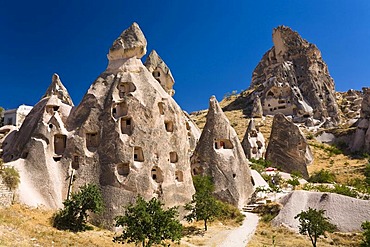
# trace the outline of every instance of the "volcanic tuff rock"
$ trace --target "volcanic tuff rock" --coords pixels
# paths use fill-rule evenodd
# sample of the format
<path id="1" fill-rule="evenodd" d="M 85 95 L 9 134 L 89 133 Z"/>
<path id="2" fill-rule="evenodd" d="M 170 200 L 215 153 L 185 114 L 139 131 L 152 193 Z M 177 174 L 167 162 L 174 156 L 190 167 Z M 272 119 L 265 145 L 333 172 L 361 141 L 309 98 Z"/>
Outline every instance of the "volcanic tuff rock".
<path id="1" fill-rule="evenodd" d="M 12 140 L 5 140 L 3 148 L 3 161 L 10 162 L 20 171 L 21 182 L 19 190 L 20 201 L 29 205 L 36 206 L 41 204 L 51 208 L 61 207 L 63 199 L 67 196 L 67 186 L 65 178 L 68 177 L 68 167 L 61 162 L 62 156 L 66 147 L 66 139 L 69 134 L 65 127 L 68 116 L 72 108 L 71 101 L 68 93 L 56 74 L 54 74 L 52 82 L 43 98 L 38 102 L 25 119 L 20 129 L 14 133 Z"/>
<path id="2" fill-rule="evenodd" d="M 255 159 L 263 159 L 265 156 L 266 149 L 265 144 L 265 140 L 262 133 L 256 128 L 253 117 L 249 123 L 248 127 L 241 143 L 242 146 L 245 154 L 248 159 L 254 158 Z"/>
<path id="3" fill-rule="evenodd" d="M 330 218 L 330 222 L 336 225 L 339 231 L 343 232 L 360 231 L 362 222 L 370 219 L 370 200 L 362 200 L 350 197 L 332 193 L 314 192 L 297 190 L 292 192 L 279 200 L 283 207 L 277 216 L 273 219 L 272 223 L 277 226 L 282 225 L 292 228 L 298 231 L 299 224 L 298 219 L 293 218 L 302 211 L 308 210 L 308 208 L 321 209 L 325 210 L 325 215 Z"/>
<path id="4" fill-rule="evenodd" d="M 272 162 L 272 166 L 280 168 L 282 171 L 290 173 L 294 171 L 300 172 L 305 179 L 309 178 L 308 177 L 307 165 L 311 164 L 313 160 L 313 157 L 309 146 L 303 134 L 297 125 L 287 119 L 282 113 L 279 113 L 274 116 L 270 138 L 266 153 L 266 159 Z"/>
<path id="5" fill-rule="evenodd" d="M 262 106 L 260 97 L 257 95 L 256 95 L 253 101 L 253 106 L 251 116 L 253 118 L 262 118 L 263 116 L 263 108 Z"/>
<path id="6" fill-rule="evenodd" d="M 337 101 L 340 102 L 339 105 L 345 119 L 347 119 L 350 124 L 356 122 L 360 117 L 362 98 L 363 100 L 363 93 L 360 91 L 358 91 L 351 89 L 346 92 L 337 92 Z"/>
<path id="7" fill-rule="evenodd" d="M 223 112 L 214 96 L 212 96 L 210 100 L 208 114 L 207 112 L 206 122 L 197 146 L 191 159 L 191 167 L 193 175 L 208 175 L 212 177 L 215 185 L 215 196 L 222 200 L 234 205 L 240 208 L 247 203 L 253 191 L 253 186 L 251 180 L 251 174 L 249 166 L 235 130 L 231 127 L 229 121 Z"/>
<path id="8" fill-rule="evenodd" d="M 350 146 L 352 152 L 360 151 L 365 152 L 370 152 L 370 88 L 363 88 L 363 98 L 361 106 L 360 119 L 356 122 L 357 127 L 354 136 L 353 140 Z"/>
<path id="9" fill-rule="evenodd" d="M 149 71 L 153 76 L 160 84 L 167 93 L 171 96 L 175 95 L 175 91 L 173 88 L 174 83 L 174 79 L 169 68 L 160 57 L 155 50 L 152 50 L 152 51 L 147 58 L 144 64 Z"/>
<path id="10" fill-rule="evenodd" d="M 327 66 L 322 59 L 321 54 L 316 46 L 301 38 L 298 33 L 285 26 L 279 26 L 273 30 L 273 38 L 274 46 L 268 51 L 264 55 L 262 59 L 253 72 L 252 80 L 250 88 L 255 88 L 254 94 L 258 94 L 261 98 L 263 110 L 265 115 L 273 115 L 277 113 L 282 113 L 285 115 L 292 115 L 295 121 L 303 122 L 307 118 L 311 116 L 316 119 L 326 121 L 327 125 L 335 125 L 339 123 L 338 110 L 334 95 L 334 82 L 329 74 Z"/>
<path id="11" fill-rule="evenodd" d="M 144 36 L 135 22 L 130 28 L 123 32 L 121 36 L 115 41 L 108 55 L 109 63 L 107 70 L 102 73 L 90 87 L 79 105 L 71 112 L 67 126 L 72 135 L 67 140 L 67 147 L 64 153 L 66 167 L 71 163 L 76 176 L 73 187 L 77 188 L 86 183 L 96 183 L 101 185 L 106 209 L 102 216 L 107 226 L 111 226 L 114 217 L 123 212 L 122 206 L 134 201 L 139 194 L 148 199 L 155 197 L 159 198 L 168 206 L 182 205 L 191 200 L 194 189 L 190 169 L 191 144 L 188 138 L 191 127 L 187 118 L 175 101 L 165 91 L 139 59 L 145 50 L 146 41 Z"/>

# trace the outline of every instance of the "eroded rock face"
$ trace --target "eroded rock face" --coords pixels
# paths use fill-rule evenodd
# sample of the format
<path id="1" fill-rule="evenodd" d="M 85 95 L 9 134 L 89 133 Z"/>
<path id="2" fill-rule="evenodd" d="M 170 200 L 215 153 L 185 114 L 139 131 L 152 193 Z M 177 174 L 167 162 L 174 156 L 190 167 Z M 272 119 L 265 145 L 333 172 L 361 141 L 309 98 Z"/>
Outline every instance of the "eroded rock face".
<path id="1" fill-rule="evenodd" d="M 338 107 L 335 100 L 334 82 L 329 74 L 327 66 L 322 59 L 321 54 L 316 46 L 301 38 L 299 34 L 287 27 L 279 26 L 273 30 L 273 39 L 274 45 L 264 56 L 253 72 L 252 80 L 250 88 L 255 88 L 255 94 L 259 95 L 261 99 L 264 115 L 273 115 L 280 113 L 293 116 L 294 121 L 304 122 L 306 118 L 312 116 L 316 119 L 326 121 L 327 125 L 335 125 L 339 123 Z"/>
<path id="2" fill-rule="evenodd" d="M 73 188 L 77 188 L 86 183 L 95 183 L 101 186 L 106 209 L 102 215 L 100 222 L 108 226 L 112 226 L 113 217 L 124 212 L 122 206 L 134 201 L 138 194 L 149 200 L 153 197 L 159 198 L 168 206 L 182 205 L 191 200 L 194 189 L 190 169 L 190 154 L 195 144 L 190 142 L 188 135 L 192 131 L 188 119 L 174 100 L 161 86 L 139 59 L 145 49 L 145 38 L 139 29 L 136 23 L 125 31 L 114 43 L 108 56 L 110 60 L 107 70 L 100 75 L 91 86 L 81 102 L 72 112 L 68 120 L 68 130 L 71 134 L 67 140 L 67 148 L 65 154 L 65 166 L 71 163 L 76 178 L 73 184 Z"/>
<path id="3" fill-rule="evenodd" d="M 209 108 L 205 125 L 195 151 L 191 159 L 191 167 L 193 175 L 208 175 L 212 177 L 215 185 L 215 196 L 224 201 L 234 205 L 240 208 L 247 203 L 253 191 L 253 186 L 251 180 L 251 174 L 249 166 L 235 130 L 231 127 L 229 122 L 219 105 L 214 95 L 210 100 Z"/>
<path id="4" fill-rule="evenodd" d="M 358 91 L 351 89 L 346 92 L 343 93 L 337 92 L 337 99 L 340 103 L 340 108 L 344 116 L 344 117 L 350 124 L 356 122 L 360 117 L 361 109 L 361 105 L 363 97 L 362 91 Z"/>
<path id="5" fill-rule="evenodd" d="M 257 95 L 255 95 L 255 97 L 253 101 L 253 106 L 251 116 L 253 118 L 262 118 L 263 116 L 263 109 L 260 97 Z"/>
<path id="6" fill-rule="evenodd" d="M 270 138 L 266 153 L 266 160 L 271 161 L 273 167 L 279 168 L 285 172 L 291 173 L 295 171 L 300 172 L 305 179 L 309 178 L 308 177 L 307 165 L 311 164 L 313 160 L 313 157 L 309 146 L 303 134 L 297 125 L 287 119 L 282 113 L 277 113 L 274 117 Z"/>
<path id="7" fill-rule="evenodd" d="M 363 152 L 370 152 L 370 88 L 363 88 L 363 98 L 362 102 L 361 107 L 360 117 L 356 124 L 357 124 L 356 132 L 355 133 L 350 146 L 351 151 L 354 152 L 362 151 Z"/>
<path id="8" fill-rule="evenodd" d="M 256 128 L 254 121 L 254 119 L 251 119 L 241 144 L 242 144 L 243 149 L 245 154 L 248 159 L 252 158 L 257 160 L 265 157 L 266 148 L 265 145 L 265 140 L 262 133 Z"/>
<path id="9" fill-rule="evenodd" d="M 50 208 L 57 208 L 62 206 L 62 201 L 67 197 L 67 188 L 68 166 L 63 165 L 61 161 L 66 148 L 66 141 L 69 134 L 65 127 L 66 120 L 72 108 L 72 103 L 68 93 L 57 75 L 53 75 L 52 82 L 43 98 L 38 102 L 25 119 L 19 131 L 12 132 L 11 140 L 4 140 L 8 144 L 3 147 L 3 161 L 10 162 L 20 171 L 21 182 L 19 190 L 20 201 L 32 206 L 43 205 Z"/>
<path id="10" fill-rule="evenodd" d="M 174 83 L 174 79 L 169 68 L 164 62 L 160 56 L 159 56 L 155 50 L 152 50 L 152 51 L 147 58 L 144 64 L 149 71 L 167 93 L 171 96 L 175 95 L 175 91 L 173 88 Z"/>

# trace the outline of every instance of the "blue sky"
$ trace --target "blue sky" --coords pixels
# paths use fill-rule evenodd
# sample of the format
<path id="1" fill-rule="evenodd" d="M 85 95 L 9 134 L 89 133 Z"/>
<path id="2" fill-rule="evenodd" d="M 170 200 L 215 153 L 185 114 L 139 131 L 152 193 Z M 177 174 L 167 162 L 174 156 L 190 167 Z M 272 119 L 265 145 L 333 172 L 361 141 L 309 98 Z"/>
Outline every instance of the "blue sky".
<path id="1" fill-rule="evenodd" d="M 251 1 L 247 0 L 211 1 L 125 1 L 24 1 L 3 1 L 0 10 L 0 81 L 1 85 L 0 106 L 7 109 L 14 108 L 21 104 L 35 105 L 48 87 L 53 73 L 58 73 L 62 81 L 69 91 L 75 103 L 78 104 L 89 87 L 107 65 L 106 55 L 112 43 L 134 20 L 139 24 L 148 41 L 148 53 L 154 48 L 169 66 L 175 79 L 175 98 L 181 107 L 190 112 L 196 110 L 207 108 L 209 97 L 214 94 L 220 101 L 226 93 L 235 90 L 239 91 L 248 88 L 253 70 L 263 55 L 272 45 L 272 29 L 279 25 L 285 25 L 300 33 L 302 37 L 318 46 L 336 84 L 337 91 L 345 91 L 351 88 L 360 89 L 364 86 L 370 86 L 370 1 L 366 0 L 298 0 L 285 1 L 267 0 Z"/>

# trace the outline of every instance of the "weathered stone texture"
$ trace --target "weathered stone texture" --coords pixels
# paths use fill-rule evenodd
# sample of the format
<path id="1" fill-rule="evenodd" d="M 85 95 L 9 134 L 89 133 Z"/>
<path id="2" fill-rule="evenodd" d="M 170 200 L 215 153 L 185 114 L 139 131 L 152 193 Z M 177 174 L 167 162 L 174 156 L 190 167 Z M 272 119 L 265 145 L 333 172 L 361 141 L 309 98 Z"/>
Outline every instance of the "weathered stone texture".
<path id="1" fill-rule="evenodd" d="M 258 94 L 261 98 L 263 110 L 265 115 L 273 115 L 277 113 L 282 113 L 285 115 L 292 115 L 295 121 L 304 122 L 306 118 L 312 117 L 322 121 L 326 121 L 326 125 L 335 125 L 339 123 L 338 107 L 335 100 L 334 93 L 334 82 L 329 74 L 327 66 L 322 59 L 321 54 L 316 46 L 301 38 L 299 34 L 284 26 L 279 26 L 273 30 L 273 39 L 274 45 L 264 56 L 253 72 L 251 87 L 255 89 L 254 94 Z"/>
<path id="2" fill-rule="evenodd" d="M 266 160 L 271 161 L 273 167 L 277 167 L 285 172 L 291 173 L 295 171 L 300 172 L 305 179 L 309 178 L 308 177 L 307 165 L 311 164 L 313 160 L 313 157 L 309 146 L 303 134 L 297 125 L 287 119 L 282 113 L 277 113 L 274 117 L 270 138 L 266 153 Z"/>
<path id="3" fill-rule="evenodd" d="M 165 91 L 171 96 L 175 95 L 175 91 L 173 88 L 174 83 L 174 79 L 169 68 L 164 62 L 160 56 L 159 56 L 155 50 L 152 50 L 152 51 L 147 58 L 144 64 L 149 71 L 153 76 L 160 84 Z"/>
<path id="4" fill-rule="evenodd" d="M 254 159 L 263 159 L 265 156 L 266 149 L 265 144 L 265 140 L 262 133 L 256 128 L 253 117 L 249 123 L 248 127 L 241 143 L 242 146 L 247 158 L 249 159 L 253 158 Z"/>
<path id="5" fill-rule="evenodd" d="M 248 202 L 253 191 L 253 186 L 251 180 L 251 172 L 246 158 L 235 130 L 231 127 L 229 121 L 223 112 L 214 96 L 210 100 L 209 108 L 205 125 L 195 151 L 191 159 L 191 166 L 193 175 L 208 175 L 212 177 L 215 185 L 215 196 L 222 200 L 234 205 L 240 208 Z"/>

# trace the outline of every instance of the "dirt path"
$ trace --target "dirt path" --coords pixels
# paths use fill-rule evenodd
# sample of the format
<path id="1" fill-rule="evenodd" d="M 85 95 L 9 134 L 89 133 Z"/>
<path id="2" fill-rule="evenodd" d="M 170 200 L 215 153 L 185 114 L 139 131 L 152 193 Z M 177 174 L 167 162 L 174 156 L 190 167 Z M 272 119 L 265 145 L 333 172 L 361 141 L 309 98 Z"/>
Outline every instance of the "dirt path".
<path id="1" fill-rule="evenodd" d="M 258 215 L 251 213 L 242 213 L 247 216 L 246 217 L 242 225 L 242 226 L 239 227 L 231 231 L 230 232 L 226 237 L 226 239 L 218 245 L 216 246 L 223 247 L 245 247 L 253 235 L 257 227 L 258 221 L 259 220 Z"/>

